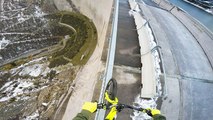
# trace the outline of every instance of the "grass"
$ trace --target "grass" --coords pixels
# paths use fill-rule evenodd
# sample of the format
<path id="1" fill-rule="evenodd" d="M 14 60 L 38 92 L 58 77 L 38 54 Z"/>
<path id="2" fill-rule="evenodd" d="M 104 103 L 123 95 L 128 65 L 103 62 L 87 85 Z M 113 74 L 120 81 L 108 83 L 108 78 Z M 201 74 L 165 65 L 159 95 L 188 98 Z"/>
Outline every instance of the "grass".
<path id="1" fill-rule="evenodd" d="M 86 63 L 92 54 L 96 46 L 97 42 L 97 34 L 95 26 L 90 22 L 91 23 L 87 23 L 89 27 L 90 24 L 90 26 L 87 30 L 89 31 L 87 31 L 88 33 L 87 34 L 88 36 L 85 41 L 85 43 L 81 48 L 78 54 L 74 57 L 72 63 L 73 61 L 74 66 L 75 64 L 79 64 L 82 65 Z M 81 60 L 83 54 L 84 58 Z"/>
<path id="2" fill-rule="evenodd" d="M 23 58 L 10 63 L 6 64 L 1 67 L 0 68 L 0 72 L 2 70 L 3 71 L 7 71 L 12 69 L 23 64 L 27 63 L 30 59 L 29 57 L 27 58 Z"/>
<path id="3" fill-rule="evenodd" d="M 14 98 L 10 98 L 9 103 L 12 103 L 16 101 L 16 97 L 12 97 Z"/>
<path id="4" fill-rule="evenodd" d="M 68 63 L 69 61 L 63 58 L 65 57 L 69 59 L 70 59 L 74 66 L 75 65 L 84 65 L 88 60 L 92 54 L 96 46 L 97 42 L 97 34 L 96 29 L 94 25 L 91 21 L 90 19 L 83 15 L 78 13 L 74 13 L 63 11 L 55 15 L 59 16 L 59 14 L 61 18 L 60 22 L 67 25 L 63 27 L 69 27 L 69 26 L 75 30 L 72 29 L 74 33 L 75 34 L 70 34 L 70 38 L 67 41 L 65 47 L 61 50 L 53 54 L 52 59 L 50 62 L 49 68 L 50 67 L 54 67 Z M 54 18 L 54 16 L 51 17 Z"/>
<path id="5" fill-rule="evenodd" d="M 70 62 L 66 60 L 62 57 L 64 56 L 58 56 L 60 57 L 56 57 L 52 59 L 51 60 L 49 66 L 51 68 L 62 65 L 69 63 Z"/>

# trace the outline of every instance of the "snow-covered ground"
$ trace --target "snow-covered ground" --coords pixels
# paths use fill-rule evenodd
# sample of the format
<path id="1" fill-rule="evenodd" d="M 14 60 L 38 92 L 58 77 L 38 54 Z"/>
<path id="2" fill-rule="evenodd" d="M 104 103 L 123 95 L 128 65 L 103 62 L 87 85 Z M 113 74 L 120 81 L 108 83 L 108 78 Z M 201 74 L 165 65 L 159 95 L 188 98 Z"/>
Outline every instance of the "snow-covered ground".
<path id="1" fill-rule="evenodd" d="M 25 95 L 23 94 L 28 94 L 42 89 L 48 86 L 44 86 L 44 83 L 49 81 L 44 79 L 43 83 L 38 83 L 42 81 L 39 81 L 35 78 L 39 76 L 41 77 L 45 77 L 50 71 L 50 67 L 49 69 L 46 63 L 43 62 L 47 59 L 43 57 L 30 61 L 30 62 L 13 69 L 12 69 L 8 72 L 12 75 L 10 76 L 14 76 L 7 80 L 8 82 L 5 83 L 0 89 L 1 93 L 5 94 L 4 95 L 0 95 L 0 102 L 2 102 L 12 99 L 10 98 L 15 98 L 16 100 L 21 99 L 26 99 L 30 97 L 23 96 Z M 26 77 L 27 76 L 29 77 Z"/>
<path id="2" fill-rule="evenodd" d="M 42 17 L 47 14 L 43 12 L 39 6 L 35 6 L 35 10 L 34 15 L 36 17 Z"/>
<path id="3" fill-rule="evenodd" d="M 1 26 L 0 29 L 0 64 L 6 64 L 8 60 L 9 61 L 33 52 L 37 50 L 57 44 L 59 40 L 55 38 L 54 39 L 55 35 L 53 35 L 54 30 L 49 26 L 48 27 L 49 22 L 49 18 L 45 17 L 49 13 L 45 13 L 38 4 L 34 4 L 27 6 L 30 3 L 22 1 L 16 2 L 18 1 L 7 0 L 9 1 L 1 1 L 2 6 L 3 4 L 3 9 L 11 9 L 11 11 L 3 10 L 0 15 Z"/>
<path id="4" fill-rule="evenodd" d="M 3 105 L 0 109 L 0 113 L 4 112 L 12 116 L 4 115 L 6 116 L 0 116 L 0 120 L 1 119 L 13 116 L 20 113 L 20 112 L 24 115 L 19 117 L 24 120 L 37 120 L 42 118 L 44 114 L 48 114 L 54 112 L 48 109 L 56 109 L 56 104 L 58 105 L 63 98 L 63 95 L 66 94 L 66 90 L 68 90 L 69 86 L 72 82 L 72 78 L 77 73 L 75 73 L 78 68 L 73 66 L 71 63 L 53 68 L 48 68 L 49 62 L 46 57 L 40 57 L 42 58 L 37 58 L 10 70 L 6 71 L 0 71 L 0 80 L 4 79 L 3 83 L 1 83 L 0 92 L 0 104 Z M 12 114 L 10 112 L 17 109 L 19 109 L 23 111 L 17 111 Z M 26 106 L 23 106 L 23 102 L 27 104 Z M 30 109 L 32 104 L 32 110 Z"/>
<path id="5" fill-rule="evenodd" d="M 38 116 L 39 117 L 38 109 L 37 111 L 36 111 L 31 115 L 26 117 L 24 120 L 39 120 Z"/>
<path id="6" fill-rule="evenodd" d="M 151 50 L 154 62 L 155 70 L 156 88 L 157 88 L 156 92 L 157 94 L 154 98 L 148 99 L 144 99 L 139 96 L 141 95 L 139 95 L 135 98 L 134 105 L 138 107 L 147 108 L 156 108 L 157 106 L 156 102 L 159 96 L 161 96 L 162 92 L 162 90 L 160 80 L 160 74 L 162 74 L 160 68 L 160 59 L 159 54 L 157 50 L 158 49 L 152 49 L 155 48 L 157 45 L 155 41 L 153 36 L 152 31 L 147 23 L 148 23 L 147 20 L 146 20 L 142 17 L 140 13 L 141 11 L 138 5 L 135 1 L 136 0 L 129 0 L 129 2 L 131 9 L 129 13 L 130 15 L 134 17 L 136 26 L 137 26 L 137 31 L 139 36 L 140 36 L 144 33 L 141 33 L 140 29 L 144 29 L 148 31 L 149 37 L 150 38 L 151 38 L 150 42 Z M 134 111 L 133 115 L 131 115 L 131 118 L 134 120 L 148 120 L 152 118 L 146 114 L 142 112 Z M 147 22 L 143 23 L 141 23 L 143 22 L 138 19 L 143 19 Z M 140 37 L 139 38 L 140 40 Z"/>
<path id="7" fill-rule="evenodd" d="M 27 93 L 29 92 L 29 88 L 33 88 L 34 87 L 32 82 L 26 81 L 28 80 L 19 79 L 18 80 L 14 80 L 13 82 L 6 83 L 0 90 L 1 91 L 4 93 L 6 93 L 6 96 L 1 98 L 0 97 L 0 102 L 6 101 L 10 99 L 18 96 L 19 95 L 23 95 L 21 94 Z"/>
<path id="8" fill-rule="evenodd" d="M 5 48 L 10 42 L 10 41 L 5 39 L 5 37 L 3 37 L 1 41 L 0 39 L 0 50 Z"/>

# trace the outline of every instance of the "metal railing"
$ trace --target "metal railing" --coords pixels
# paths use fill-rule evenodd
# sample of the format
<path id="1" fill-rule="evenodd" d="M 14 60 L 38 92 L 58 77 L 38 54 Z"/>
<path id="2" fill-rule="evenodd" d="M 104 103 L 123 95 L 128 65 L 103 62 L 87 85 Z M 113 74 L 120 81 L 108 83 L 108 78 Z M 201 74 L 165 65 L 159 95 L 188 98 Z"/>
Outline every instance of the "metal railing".
<path id="1" fill-rule="evenodd" d="M 118 18 L 119 1 L 120 0 L 115 0 L 114 7 L 114 14 L 113 18 L 112 27 L 111 36 L 109 42 L 109 46 L 107 58 L 106 70 L 105 71 L 105 76 L 103 80 L 102 87 L 99 99 L 99 102 L 103 102 L 104 93 L 106 86 L 108 82 L 112 77 L 113 71 L 114 62 L 115 54 L 116 44 L 117 34 Z M 105 114 L 105 110 L 101 109 L 97 111 L 95 118 L 95 120 L 104 120 Z"/>

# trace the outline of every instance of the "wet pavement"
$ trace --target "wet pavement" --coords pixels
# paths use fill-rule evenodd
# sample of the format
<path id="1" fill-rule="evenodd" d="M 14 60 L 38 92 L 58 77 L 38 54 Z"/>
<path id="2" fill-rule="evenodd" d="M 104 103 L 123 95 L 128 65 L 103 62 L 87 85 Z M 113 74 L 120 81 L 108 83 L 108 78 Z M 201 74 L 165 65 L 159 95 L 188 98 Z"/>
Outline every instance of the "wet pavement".
<path id="1" fill-rule="evenodd" d="M 122 65 L 136 67 L 141 67 L 141 60 L 139 54 L 140 56 L 140 51 L 138 37 L 137 33 L 135 29 L 136 27 L 134 23 L 134 20 L 132 16 L 129 16 L 129 11 L 130 9 L 129 4 L 127 0 L 120 0 L 119 7 L 118 25 L 117 38 L 116 54 L 115 59 L 115 64 L 118 65 Z"/>
<path id="2" fill-rule="evenodd" d="M 140 93 L 141 87 L 140 89 L 141 81 L 141 69 L 140 71 L 141 65 L 140 50 L 137 32 L 136 32 L 135 28 L 136 28 L 133 17 L 129 16 L 129 12 L 130 8 L 129 5 L 128 0 L 120 0 L 119 5 L 118 27 L 117 36 L 117 43 L 115 57 L 115 65 L 113 69 L 113 77 L 117 80 L 118 84 L 118 89 L 117 96 L 119 100 L 119 102 L 127 104 L 132 105 L 134 101 L 134 98 Z M 117 114 L 117 120 L 131 120 L 130 115 L 134 111 L 126 109 Z"/>
<path id="3" fill-rule="evenodd" d="M 125 104 L 132 105 L 136 96 L 140 93 L 141 89 L 140 84 L 141 86 L 141 80 L 140 82 L 141 76 L 140 70 L 136 69 L 138 68 L 127 67 L 121 66 L 122 67 L 114 66 L 113 73 L 113 77 L 117 80 L 118 86 L 117 96 L 119 100 L 119 103 L 123 103 Z M 122 111 L 117 114 L 117 120 L 131 120 L 130 116 L 133 112 L 132 110 L 128 109 L 123 109 Z"/>

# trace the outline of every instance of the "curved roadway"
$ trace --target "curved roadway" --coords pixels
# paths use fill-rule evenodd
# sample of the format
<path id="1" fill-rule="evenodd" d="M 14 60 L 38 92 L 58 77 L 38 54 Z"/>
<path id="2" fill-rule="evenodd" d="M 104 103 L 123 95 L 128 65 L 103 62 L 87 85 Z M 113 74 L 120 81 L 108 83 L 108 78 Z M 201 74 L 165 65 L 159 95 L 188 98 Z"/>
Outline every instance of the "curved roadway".
<path id="1" fill-rule="evenodd" d="M 162 112 L 166 115 L 168 120 L 210 120 L 213 118 L 213 114 L 208 112 L 213 110 L 212 102 L 213 104 L 213 71 L 209 62 L 203 50 L 192 35 L 184 25 L 177 19 L 173 15 L 166 11 L 150 5 L 154 5 L 146 0 L 144 2 L 148 4 L 143 4 L 143 2 L 140 2 L 140 6 L 145 17 L 150 20 L 150 24 L 155 34 L 159 44 L 162 48 L 162 52 L 165 66 L 165 70 L 167 77 L 168 97 L 162 100 Z"/>

